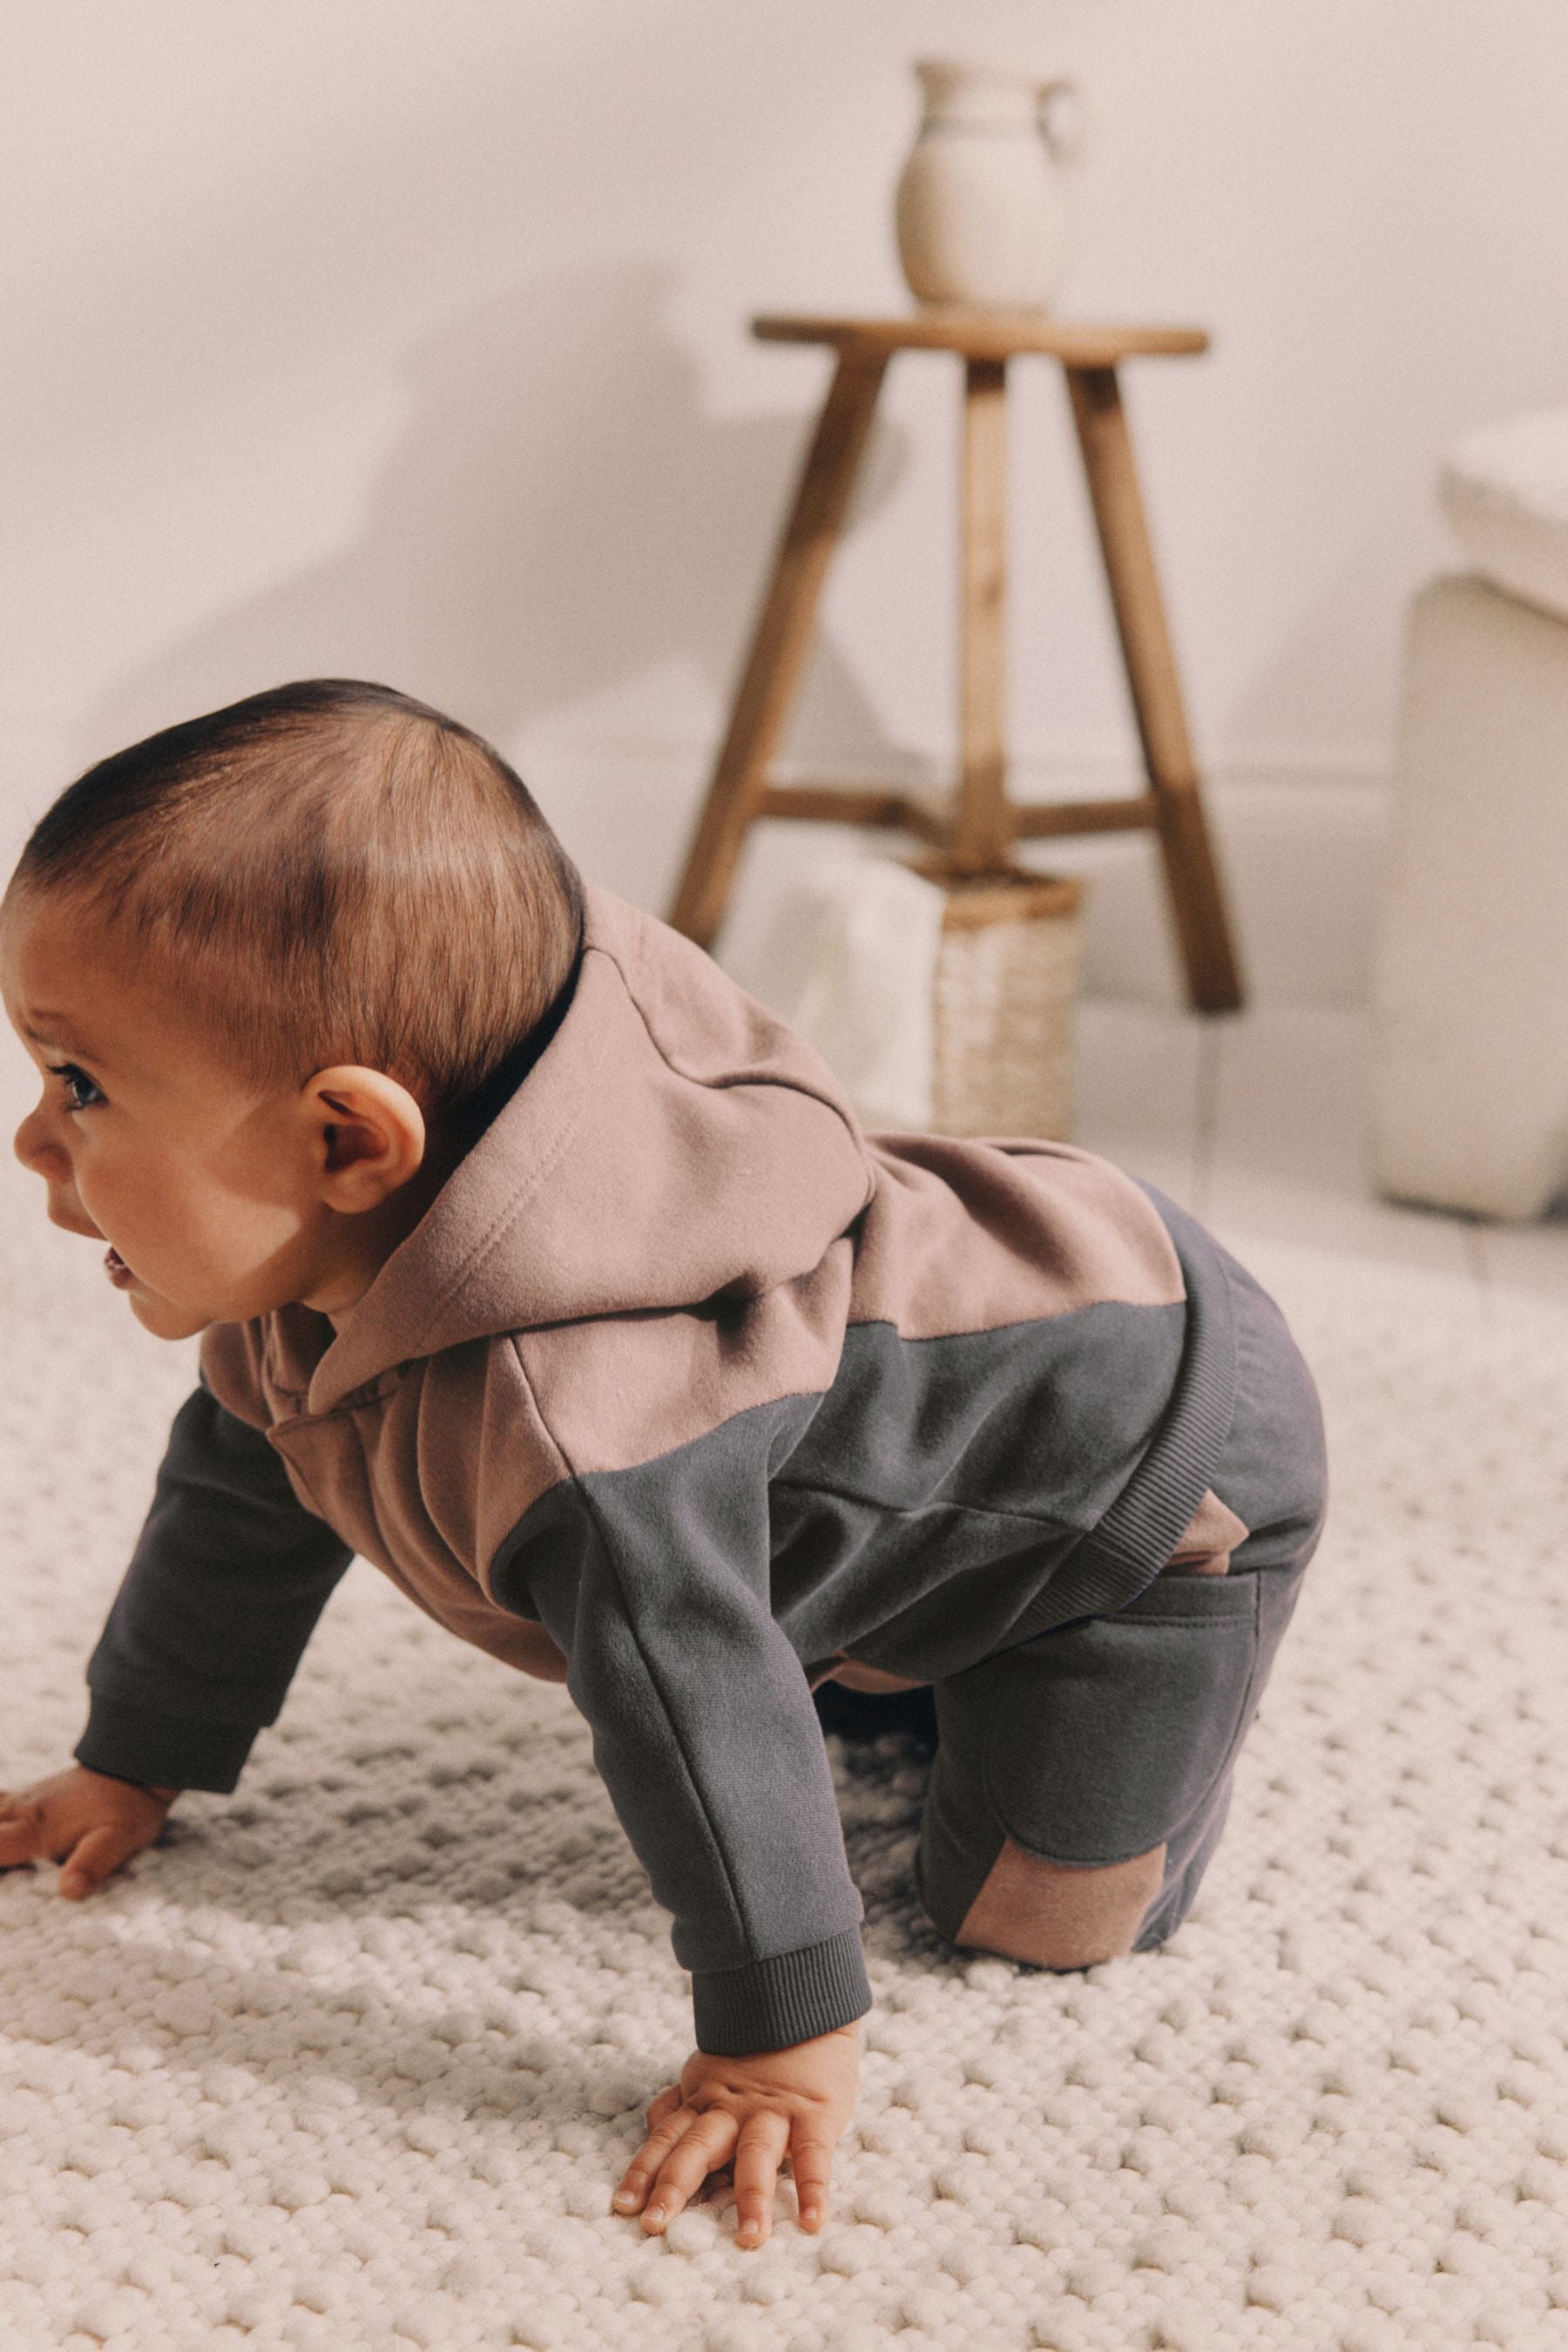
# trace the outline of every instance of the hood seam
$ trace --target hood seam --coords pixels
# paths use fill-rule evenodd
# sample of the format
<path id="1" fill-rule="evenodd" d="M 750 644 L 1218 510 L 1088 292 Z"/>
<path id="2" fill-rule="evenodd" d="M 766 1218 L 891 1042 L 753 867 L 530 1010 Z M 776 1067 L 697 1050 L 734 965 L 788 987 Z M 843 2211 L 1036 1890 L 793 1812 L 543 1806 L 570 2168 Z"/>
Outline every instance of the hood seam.
<path id="1" fill-rule="evenodd" d="M 746 1086 L 774 1086 L 816 1101 L 837 1117 L 858 1155 L 868 1178 L 868 1192 L 856 1216 L 863 1214 L 876 1191 L 877 1169 L 865 1147 L 865 1136 L 852 1114 L 819 1087 L 793 1076 L 773 1076 L 762 1074 L 704 1080 L 678 1066 L 651 1027 L 646 1009 L 634 992 L 631 977 L 615 949 L 600 945 L 598 950 L 617 969 L 625 992 L 656 1055 L 674 1077 L 711 1093 Z"/>

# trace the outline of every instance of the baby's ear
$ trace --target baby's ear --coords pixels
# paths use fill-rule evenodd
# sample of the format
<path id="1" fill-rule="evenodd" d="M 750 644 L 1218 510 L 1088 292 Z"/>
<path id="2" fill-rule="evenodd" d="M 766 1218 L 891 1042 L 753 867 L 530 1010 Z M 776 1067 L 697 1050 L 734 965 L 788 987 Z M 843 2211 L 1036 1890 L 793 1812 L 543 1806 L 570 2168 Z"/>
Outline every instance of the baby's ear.
<path id="1" fill-rule="evenodd" d="M 337 1066 L 315 1074 L 301 1091 L 301 1106 L 310 1129 L 323 1199 L 342 1213 L 354 1213 L 374 1208 L 414 1176 L 425 1160 L 428 1139 L 426 1119 L 417 1100 L 405 1086 L 386 1073 L 358 1066 Z"/>

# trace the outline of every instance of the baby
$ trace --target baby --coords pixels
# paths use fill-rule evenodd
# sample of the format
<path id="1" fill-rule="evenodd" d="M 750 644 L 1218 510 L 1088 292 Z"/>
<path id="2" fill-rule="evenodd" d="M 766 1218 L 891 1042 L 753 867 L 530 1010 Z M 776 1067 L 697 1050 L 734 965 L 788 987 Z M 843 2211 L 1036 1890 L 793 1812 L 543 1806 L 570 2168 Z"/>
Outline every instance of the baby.
<path id="1" fill-rule="evenodd" d="M 930 1687 L 938 1737 L 916 1867 L 924 1912 L 951 1944 L 1058 1970 L 1159 1946 L 1184 1919 L 1225 1824 L 1234 1765 L 1322 1525 L 1324 1448 L 1314 1388 L 1277 1308 L 1237 1262 L 1175 1205 L 1100 1159 L 1059 1143 L 865 1135 L 821 1060 L 688 940 L 579 877 L 514 772 L 467 729 L 388 688 L 331 679 L 280 688 L 165 731 L 95 766 L 34 830 L 0 908 L 4 1003 L 44 1082 L 15 1148 L 46 1185 L 51 1222 L 107 1244 L 105 1276 L 151 1332 L 201 1339 L 201 1383 L 177 1415 L 145 1527 L 88 1670 L 92 1706 L 75 1766 L 0 1802 L 0 1864 L 58 1859 L 64 1895 L 83 1896 L 155 1836 L 182 1790 L 232 1790 L 351 1555 L 363 1554 L 441 1625 L 525 1673 L 565 1683 L 692 1983 L 696 2052 L 658 2100 L 613 2205 L 657 2232 L 721 2169 L 732 2169 L 741 2245 L 767 2238 L 782 2167 L 807 2231 L 826 2219 L 833 2151 L 852 2113 L 868 1984 L 815 1690 L 830 1679 L 867 1696 Z"/>

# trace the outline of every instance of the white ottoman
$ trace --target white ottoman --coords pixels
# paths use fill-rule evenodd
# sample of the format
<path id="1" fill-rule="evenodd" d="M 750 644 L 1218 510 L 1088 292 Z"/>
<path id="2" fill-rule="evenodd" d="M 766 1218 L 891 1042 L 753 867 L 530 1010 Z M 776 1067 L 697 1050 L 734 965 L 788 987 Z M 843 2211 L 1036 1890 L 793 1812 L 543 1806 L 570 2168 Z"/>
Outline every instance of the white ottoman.
<path id="1" fill-rule="evenodd" d="M 1472 576 L 1436 581 L 1416 598 L 1411 617 L 1394 794 L 1392 869 L 1377 975 L 1374 1098 L 1375 1173 L 1380 1189 L 1395 1197 L 1518 1220 L 1540 1215 L 1568 1181 L 1568 621 Z"/>

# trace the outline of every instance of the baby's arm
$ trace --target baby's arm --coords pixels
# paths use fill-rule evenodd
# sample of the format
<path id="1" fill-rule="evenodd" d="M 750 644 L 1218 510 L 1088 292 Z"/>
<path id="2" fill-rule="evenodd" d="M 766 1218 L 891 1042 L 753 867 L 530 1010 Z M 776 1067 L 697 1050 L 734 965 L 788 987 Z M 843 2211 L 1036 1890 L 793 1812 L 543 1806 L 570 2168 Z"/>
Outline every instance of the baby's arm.
<path id="1" fill-rule="evenodd" d="M 787 2158 L 793 2174 L 801 2226 L 815 2233 L 826 2217 L 828 2187 L 834 2150 L 855 2109 L 861 2028 L 857 2022 L 789 2047 L 748 2057 L 717 2057 L 698 2051 L 687 2063 L 679 2085 L 665 2090 L 647 2110 L 648 2134 L 615 2193 L 615 2209 L 628 2215 L 641 2210 L 646 2231 L 661 2233 L 715 2169 L 732 2167 L 736 2200 L 738 2243 L 759 2246 L 771 2232 L 774 2187 L 781 2163 Z"/>
<path id="2" fill-rule="evenodd" d="M 150 1788 L 195 1788 L 224 1794 L 233 1790 L 258 1730 L 275 1718 L 312 1630 L 349 1559 L 349 1546 L 296 1499 L 282 1462 L 261 1430 L 239 1420 L 202 1386 L 176 1414 L 146 1523 L 87 1671 L 93 1704 L 75 1759 L 93 1772 Z"/>
<path id="3" fill-rule="evenodd" d="M 177 1414 L 148 1517 L 89 1669 L 93 1708 L 76 1753 L 77 1766 L 0 1798 L 0 1868 L 47 1859 L 61 1862 L 60 1892 L 75 1898 L 89 1893 L 158 1835 L 171 1803 L 184 1787 L 232 1790 L 258 1729 L 274 1718 L 310 1634 L 350 1556 L 348 1546 L 293 1496 L 284 1466 L 261 1431 L 236 1418 L 203 1386 Z"/>
<path id="4" fill-rule="evenodd" d="M 178 1789 L 148 1787 L 77 1766 L 13 1793 L 0 1791 L 0 1869 L 47 1859 L 60 1863 L 59 1892 L 73 1900 L 84 1896 L 158 1836 Z"/>
<path id="5" fill-rule="evenodd" d="M 743 1415 L 726 1446 L 697 1445 L 640 1470 L 594 1480 L 563 1477 L 535 1504 L 491 1571 L 497 1601 L 543 1624 L 570 1662 L 568 1690 L 593 1728 L 595 1759 L 661 1906 L 674 1916 L 674 1957 L 690 1972 L 699 2052 L 648 2111 L 648 2132 L 620 2188 L 650 2232 L 689 2200 L 710 2170 L 734 2163 L 740 2216 L 758 2225 L 740 2244 L 761 2243 L 781 2161 L 791 2160 L 804 2227 L 821 2216 L 832 2152 L 850 2116 L 858 2068 L 858 2022 L 872 2006 L 858 1933 L 863 1906 L 847 1868 L 828 1759 L 800 1660 L 769 1607 L 767 1451 L 774 1425 L 763 1416 Z"/>

